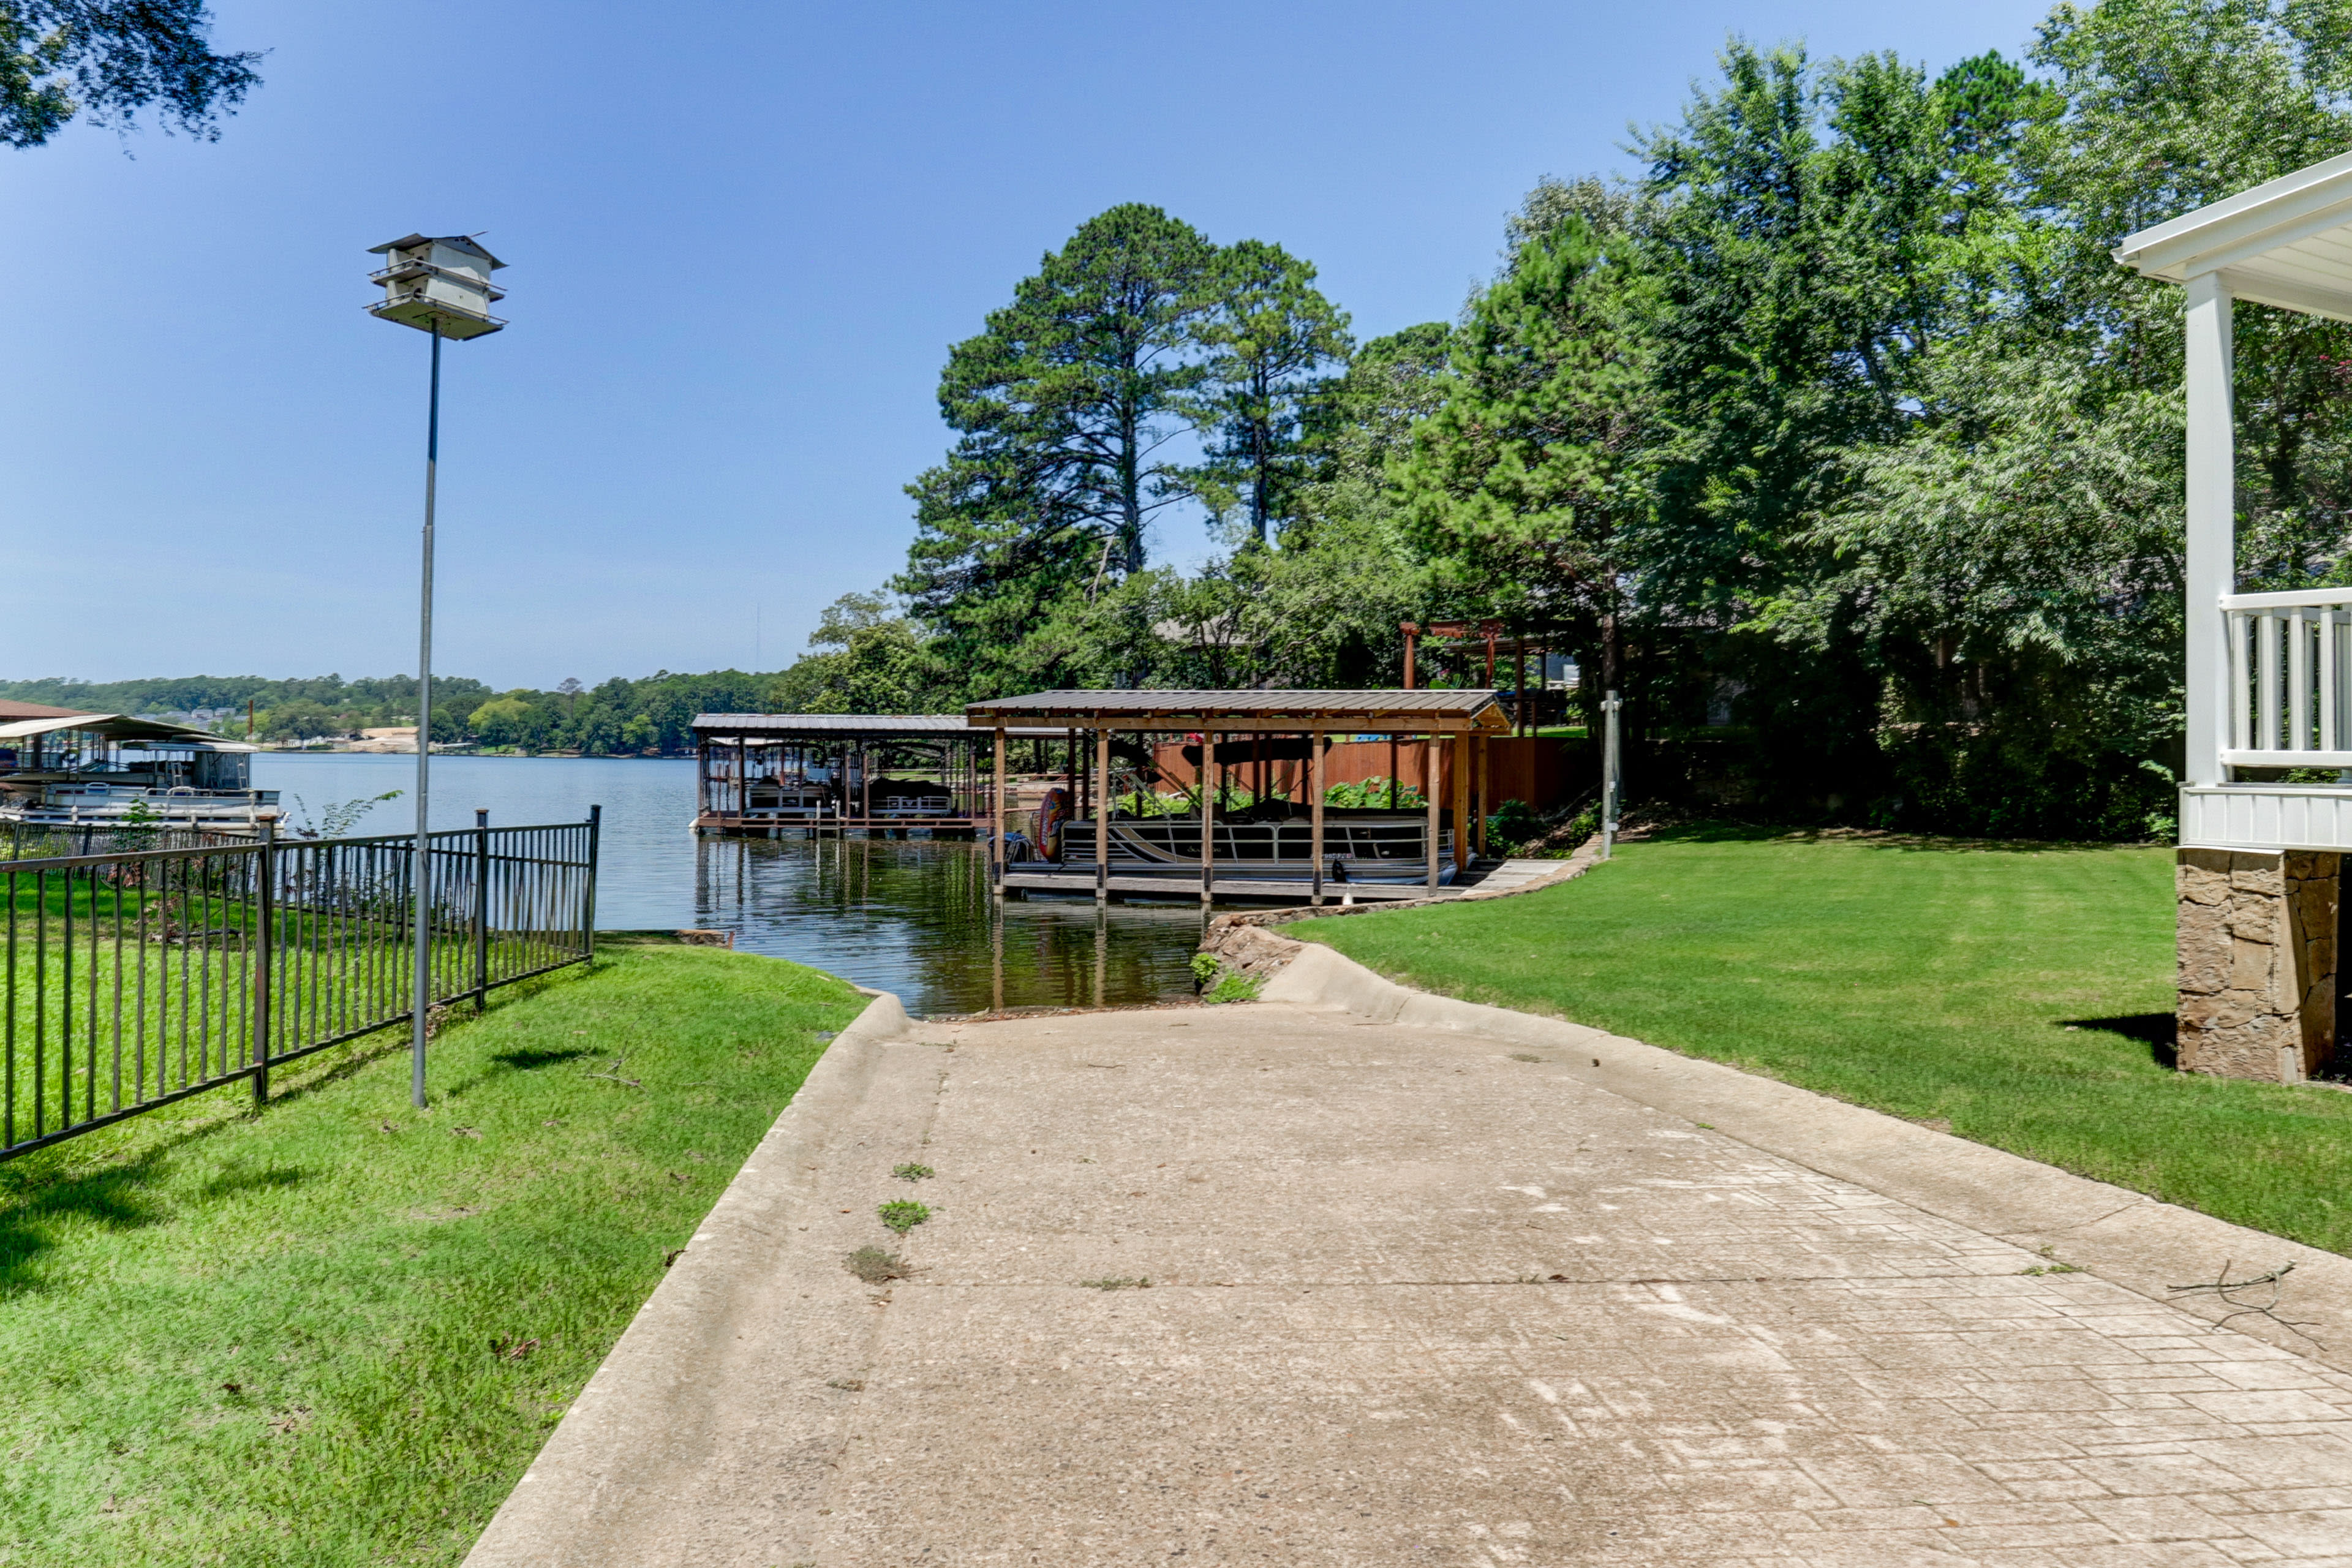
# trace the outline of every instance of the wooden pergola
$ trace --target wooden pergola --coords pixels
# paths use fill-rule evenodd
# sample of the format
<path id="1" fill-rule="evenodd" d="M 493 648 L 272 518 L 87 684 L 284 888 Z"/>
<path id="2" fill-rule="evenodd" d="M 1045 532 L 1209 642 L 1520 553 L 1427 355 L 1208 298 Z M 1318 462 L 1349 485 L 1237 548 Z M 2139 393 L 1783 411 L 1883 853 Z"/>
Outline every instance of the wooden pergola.
<path id="1" fill-rule="evenodd" d="M 1433 894 L 1441 876 L 1437 747 L 1451 745 L 1456 868 L 1469 865 L 1471 747 L 1486 737 L 1508 734 L 1512 723 L 1489 690 L 1057 690 L 971 703 L 965 710 L 969 726 L 994 735 L 994 818 L 991 838 L 991 886 L 1003 897 L 1006 871 L 1005 761 L 1007 736 L 1024 728 L 1046 725 L 1094 731 L 1093 805 L 1097 824 L 1109 822 L 1112 733 L 1200 733 L 1204 770 L 1213 766 L 1218 742 L 1223 737 L 1309 736 L 1311 903 L 1323 903 L 1325 760 L 1333 735 L 1370 733 L 1426 738 L 1432 753 L 1426 803 L 1427 887 Z M 1201 790 L 1200 898 L 1207 905 L 1215 894 L 1214 790 Z M 1097 900 L 1108 897 L 1108 834 L 1095 834 L 1095 886 Z"/>

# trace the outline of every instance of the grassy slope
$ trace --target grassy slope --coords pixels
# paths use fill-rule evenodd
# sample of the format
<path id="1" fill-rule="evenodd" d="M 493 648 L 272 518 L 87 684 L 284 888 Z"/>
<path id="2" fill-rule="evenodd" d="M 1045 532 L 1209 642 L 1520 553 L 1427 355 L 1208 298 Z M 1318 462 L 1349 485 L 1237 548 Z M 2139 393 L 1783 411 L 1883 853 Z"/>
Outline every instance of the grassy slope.
<path id="1" fill-rule="evenodd" d="M 402 1042 L 380 1039 L 281 1079 L 282 1099 L 257 1120 L 243 1085 L 6 1166 L 0 1176 L 0 1563 L 289 1565 L 457 1562 L 581 1386 L 817 1057 L 816 1032 L 842 1028 L 865 1000 L 838 980 L 775 960 L 643 944 L 614 948 L 593 977 L 572 973 L 520 988 L 436 1041 L 434 1109 L 413 1111 Z M 641 1089 L 593 1077 L 619 1056 Z M 520 1361 L 492 1346 L 537 1340 Z"/>
<path id="2" fill-rule="evenodd" d="M 2166 1063 L 2173 992 L 2171 854 L 2155 848 L 1935 846 L 1853 839 L 1807 840 L 1702 830 L 1623 846 L 1618 860 L 1560 888 L 1493 902 L 1294 924 L 1286 932 L 1328 942 L 1381 972 L 1427 990 L 1561 1016 L 1745 1068 L 1911 1119 L 1947 1120 L 1958 1134 L 2310 1244 L 2352 1253 L 2352 1094 L 2175 1075 Z"/>

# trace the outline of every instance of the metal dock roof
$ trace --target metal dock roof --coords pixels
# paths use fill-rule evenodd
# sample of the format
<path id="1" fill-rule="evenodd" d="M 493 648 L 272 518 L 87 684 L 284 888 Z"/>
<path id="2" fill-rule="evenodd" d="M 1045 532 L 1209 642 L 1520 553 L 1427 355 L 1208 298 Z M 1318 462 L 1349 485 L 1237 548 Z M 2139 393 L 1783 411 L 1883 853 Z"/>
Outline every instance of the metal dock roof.
<path id="1" fill-rule="evenodd" d="M 1510 721 L 1489 689 L 1394 689 L 1316 690 L 1257 689 L 1223 690 L 1057 690 L 971 703 L 965 710 L 968 725 L 987 730 L 1015 721 L 1059 721 L 1082 725 L 1128 729 L 1299 731 L 1323 727 L 1406 732 L 1507 732 Z"/>

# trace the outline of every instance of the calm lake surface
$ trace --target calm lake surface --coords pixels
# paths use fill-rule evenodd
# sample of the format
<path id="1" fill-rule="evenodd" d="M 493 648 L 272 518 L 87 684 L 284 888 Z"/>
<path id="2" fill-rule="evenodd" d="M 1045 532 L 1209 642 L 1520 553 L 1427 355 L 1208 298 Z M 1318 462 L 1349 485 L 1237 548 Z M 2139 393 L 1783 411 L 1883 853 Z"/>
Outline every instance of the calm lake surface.
<path id="1" fill-rule="evenodd" d="M 1108 1005 L 1192 994 L 1189 961 L 1202 931 L 1198 906 L 1097 905 L 1087 900 L 1009 900 L 993 920 L 980 845 L 860 839 L 756 840 L 698 839 L 691 831 L 695 776 L 692 760 L 437 757 L 432 763 L 432 826 L 472 826 L 476 807 L 488 809 L 492 825 L 531 825 L 583 819 L 592 804 L 604 806 L 597 921 L 602 929 L 718 929 L 736 931 L 738 949 L 788 958 L 898 995 L 916 1016 L 969 1013 L 992 1006 Z M 278 790 L 292 821 L 319 821 L 330 806 L 414 787 L 414 757 L 265 752 L 253 758 L 256 787 Z M 413 803 L 408 794 L 373 807 L 351 831 L 362 835 L 402 832 L 413 827 Z"/>

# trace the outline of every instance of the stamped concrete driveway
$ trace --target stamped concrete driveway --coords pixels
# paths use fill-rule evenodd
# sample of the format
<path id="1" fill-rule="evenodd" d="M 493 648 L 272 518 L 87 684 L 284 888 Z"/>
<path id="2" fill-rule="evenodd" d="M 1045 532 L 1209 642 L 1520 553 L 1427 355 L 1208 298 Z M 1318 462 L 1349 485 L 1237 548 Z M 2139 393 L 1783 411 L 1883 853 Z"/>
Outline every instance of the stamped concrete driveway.
<path id="1" fill-rule="evenodd" d="M 2352 1563 L 2352 1376 L 1570 1078 L 1560 1054 L 1265 1004 L 940 1026 L 858 1046 L 794 1139 L 772 1139 L 468 1560 L 496 1565 L 1638 1564 L 2204 1568 L 2241 1563 Z M 843 1258 L 866 1244 L 895 1247 L 911 1273 L 881 1288 L 853 1279 Z M 901 1244 L 877 1224 L 877 1205 L 911 1196 L 933 1214 Z M 891 1172 L 909 1162 L 937 1172 L 911 1186 Z"/>

